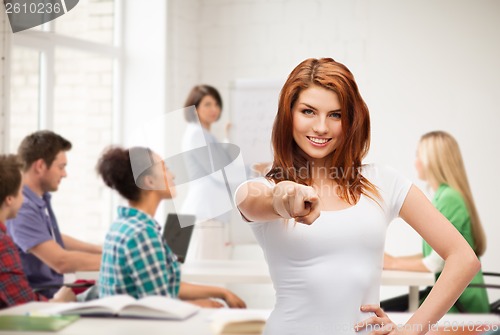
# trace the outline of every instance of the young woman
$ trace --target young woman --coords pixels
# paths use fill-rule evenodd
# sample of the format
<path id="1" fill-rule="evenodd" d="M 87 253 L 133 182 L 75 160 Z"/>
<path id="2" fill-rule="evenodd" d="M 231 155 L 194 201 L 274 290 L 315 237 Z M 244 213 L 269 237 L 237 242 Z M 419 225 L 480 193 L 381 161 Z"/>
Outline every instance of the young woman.
<path id="1" fill-rule="evenodd" d="M 97 168 L 106 185 L 114 189 L 128 201 L 128 207 L 119 207 L 117 218 L 106 235 L 99 278 L 99 297 L 118 294 L 127 294 L 137 298 L 149 295 L 162 295 L 185 300 L 204 307 L 222 307 L 220 303 L 209 298 L 224 299 L 228 306 L 241 308 L 245 307 L 245 303 L 228 289 L 190 284 L 179 281 L 181 277 L 179 266 L 175 256 L 161 236 L 160 227 L 153 217 L 161 200 L 172 198 L 175 194 L 174 178 L 158 155 L 146 148 L 136 147 L 129 150 L 117 147 L 106 150 L 99 160 Z"/>
<path id="2" fill-rule="evenodd" d="M 194 229 L 186 261 L 206 259 L 229 259 L 231 254 L 231 247 L 229 239 L 230 232 L 229 228 L 230 212 L 225 212 L 215 204 L 207 200 L 207 196 L 213 199 L 227 199 L 227 187 L 224 179 L 209 175 L 215 171 L 209 171 L 205 163 L 197 157 L 187 154 L 186 158 L 188 171 L 191 176 L 209 176 L 202 182 L 190 183 L 190 188 L 182 209 L 183 213 L 195 214 L 197 220 Z M 182 145 L 183 151 L 187 153 L 191 150 L 209 145 L 211 149 L 222 148 L 219 141 L 211 132 L 212 124 L 221 118 L 223 104 L 222 99 L 217 89 L 208 85 L 198 85 L 192 88 L 185 103 L 185 118 L 188 123 L 184 136 Z M 231 162 L 232 160 L 224 150 L 218 150 L 221 156 L 228 156 L 225 160 Z"/>
<path id="3" fill-rule="evenodd" d="M 419 178 L 427 182 L 434 193 L 433 204 L 455 227 L 466 240 L 478 256 L 482 256 L 486 248 L 486 238 L 472 195 L 458 143 L 451 135 L 443 131 L 435 131 L 422 135 L 418 147 L 415 165 Z M 404 270 L 432 272 L 439 278 L 445 262 L 427 242 L 423 240 L 423 253 L 414 256 L 394 257 L 386 254 L 384 258 L 384 268 L 392 270 Z M 489 313 L 489 303 L 486 288 L 466 288 L 455 304 L 449 312 Z M 408 309 L 408 296 L 402 296 L 384 301 L 380 304 L 385 310 L 394 311 L 403 311 Z M 475 284 L 485 284 L 480 270 L 471 282 Z M 425 297 L 431 288 L 421 291 L 421 296 Z"/>
<path id="4" fill-rule="evenodd" d="M 479 269 L 480 264 L 473 250 L 451 224 L 435 209 L 422 192 L 393 170 L 377 165 L 361 165 L 362 160 L 368 151 L 370 139 L 370 123 L 368 109 L 359 92 L 353 76 L 345 66 L 329 58 L 305 60 L 292 71 L 282 89 L 272 135 L 272 140 L 275 156 L 272 168 L 265 178 L 244 183 L 237 191 L 235 198 L 242 216 L 249 222 L 265 254 L 276 291 L 276 305 L 266 325 L 265 335 L 284 334 L 348 334 L 377 330 L 377 334 L 423 334 L 427 332 L 429 323 L 435 323 L 445 314 Z M 398 328 L 379 306 L 379 288 L 386 228 L 390 221 L 399 216 L 412 226 L 445 260 L 443 271 L 427 299 L 409 320 L 407 326 Z"/>

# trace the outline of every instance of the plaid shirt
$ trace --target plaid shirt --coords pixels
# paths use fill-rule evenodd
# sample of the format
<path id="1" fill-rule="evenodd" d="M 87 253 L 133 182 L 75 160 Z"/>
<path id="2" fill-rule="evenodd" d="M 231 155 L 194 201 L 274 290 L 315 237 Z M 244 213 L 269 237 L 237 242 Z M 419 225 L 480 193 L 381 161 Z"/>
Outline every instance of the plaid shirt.
<path id="1" fill-rule="evenodd" d="M 38 294 L 34 293 L 28 282 L 22 267 L 17 248 L 10 237 L 6 235 L 6 229 L 3 223 L 0 221 L 0 308 L 11 306 L 35 300 L 42 301 L 46 301 L 46 298 Z"/>
<path id="2" fill-rule="evenodd" d="M 99 297 L 121 294 L 127 294 L 136 298 L 152 295 L 170 296 L 176 298 L 178 295 L 180 283 L 180 269 L 176 257 L 161 236 L 159 224 L 147 214 L 134 208 L 118 207 L 118 217 L 107 234 L 105 240 L 99 277 Z"/>

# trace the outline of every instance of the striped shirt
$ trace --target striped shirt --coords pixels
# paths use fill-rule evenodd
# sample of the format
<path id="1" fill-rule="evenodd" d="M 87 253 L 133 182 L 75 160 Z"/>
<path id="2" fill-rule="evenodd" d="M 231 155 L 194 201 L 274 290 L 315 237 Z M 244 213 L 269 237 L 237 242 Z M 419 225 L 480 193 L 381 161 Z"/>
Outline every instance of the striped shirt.
<path id="1" fill-rule="evenodd" d="M 180 269 L 176 257 L 161 236 L 159 224 L 149 215 L 134 208 L 118 207 L 118 217 L 112 225 L 106 236 L 103 250 L 101 266 L 99 276 L 99 296 L 103 297 L 112 295 L 125 294 L 138 298 L 151 295 L 158 295 L 174 297 L 178 297 L 180 282 Z"/>

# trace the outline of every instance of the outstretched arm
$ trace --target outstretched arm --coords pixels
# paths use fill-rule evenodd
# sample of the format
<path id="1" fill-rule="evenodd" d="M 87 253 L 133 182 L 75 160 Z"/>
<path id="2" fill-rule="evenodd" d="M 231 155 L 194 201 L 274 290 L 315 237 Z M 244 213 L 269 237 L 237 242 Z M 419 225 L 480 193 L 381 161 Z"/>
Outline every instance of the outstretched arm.
<path id="1" fill-rule="evenodd" d="M 199 285 L 182 282 L 181 281 L 179 293 L 179 298 L 185 300 L 202 300 L 212 298 L 217 298 L 222 299 L 226 302 L 229 307 L 234 308 L 245 308 L 246 304 L 236 295 L 230 291 L 224 288 L 219 287 Z M 219 307 L 213 305 L 211 306 L 203 306 L 206 307 Z"/>
<path id="2" fill-rule="evenodd" d="M 249 221 L 272 221 L 280 218 L 289 219 L 294 219 L 298 222 L 306 224 L 311 224 L 320 216 L 319 202 L 319 198 L 316 192 L 312 187 L 302 185 L 289 181 L 282 181 L 271 188 L 263 183 L 255 182 L 251 182 L 241 185 L 236 194 L 236 203 L 242 215 Z"/>
<path id="3" fill-rule="evenodd" d="M 410 256 L 394 257 L 388 254 L 384 254 L 384 269 L 389 270 L 404 270 L 411 271 L 428 272 L 437 273 L 441 272 L 445 264 L 445 262 L 433 249 L 430 254 L 424 258 L 422 254 L 419 254 Z"/>
<path id="4" fill-rule="evenodd" d="M 429 272 L 429 269 L 424 265 L 423 258 L 422 254 L 415 255 L 409 256 L 395 257 L 388 254 L 384 254 L 384 269 L 389 270 L 399 270 L 410 271 Z"/>
<path id="5" fill-rule="evenodd" d="M 102 252 L 102 246 L 89 243 L 79 240 L 67 235 L 63 234 L 61 234 L 65 248 L 68 250 L 86 252 L 96 254 L 101 254 Z"/>
<path id="6" fill-rule="evenodd" d="M 48 240 L 33 247 L 29 251 L 47 265 L 60 274 L 69 273 L 77 271 L 95 271 L 99 270 L 101 261 L 101 255 L 77 251 L 70 251 L 63 248 L 53 240 Z"/>

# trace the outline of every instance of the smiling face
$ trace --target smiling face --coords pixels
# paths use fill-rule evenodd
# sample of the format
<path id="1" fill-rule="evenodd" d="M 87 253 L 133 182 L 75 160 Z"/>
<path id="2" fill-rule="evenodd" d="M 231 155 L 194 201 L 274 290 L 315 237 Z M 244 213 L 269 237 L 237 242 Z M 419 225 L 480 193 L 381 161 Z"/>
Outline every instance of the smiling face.
<path id="1" fill-rule="evenodd" d="M 298 146 L 318 165 L 324 165 L 324 159 L 335 150 L 342 134 L 341 111 L 340 103 L 337 94 L 332 91 L 319 86 L 311 86 L 300 93 L 298 98 L 292 109 L 293 121 L 293 137 Z"/>

